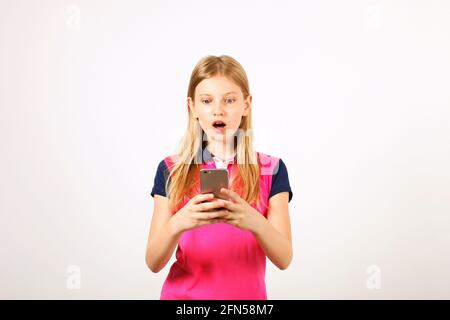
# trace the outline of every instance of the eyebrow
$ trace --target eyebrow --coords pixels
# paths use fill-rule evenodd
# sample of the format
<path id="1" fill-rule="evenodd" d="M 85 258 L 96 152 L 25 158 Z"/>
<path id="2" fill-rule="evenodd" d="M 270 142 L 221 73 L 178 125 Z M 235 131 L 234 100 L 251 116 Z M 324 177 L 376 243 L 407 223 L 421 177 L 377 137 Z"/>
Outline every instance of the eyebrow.
<path id="1" fill-rule="evenodd" d="M 233 94 L 238 94 L 238 93 L 234 91 L 231 91 L 226 93 L 225 92 L 224 96 L 228 94 L 235 93 Z M 204 95 L 211 96 L 211 94 L 205 93 L 200 93 L 199 96 Z"/>

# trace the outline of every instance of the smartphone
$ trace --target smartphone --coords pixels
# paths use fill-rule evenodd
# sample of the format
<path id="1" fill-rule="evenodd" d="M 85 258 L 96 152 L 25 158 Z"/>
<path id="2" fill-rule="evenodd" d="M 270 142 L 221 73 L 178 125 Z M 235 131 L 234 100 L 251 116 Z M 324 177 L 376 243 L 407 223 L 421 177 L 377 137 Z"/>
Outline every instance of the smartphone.
<path id="1" fill-rule="evenodd" d="M 225 195 L 220 192 L 221 187 L 229 189 L 229 180 L 228 173 L 227 169 L 223 168 L 212 168 L 208 169 L 200 169 L 200 193 L 213 193 L 215 198 L 218 198 L 228 200 Z"/>

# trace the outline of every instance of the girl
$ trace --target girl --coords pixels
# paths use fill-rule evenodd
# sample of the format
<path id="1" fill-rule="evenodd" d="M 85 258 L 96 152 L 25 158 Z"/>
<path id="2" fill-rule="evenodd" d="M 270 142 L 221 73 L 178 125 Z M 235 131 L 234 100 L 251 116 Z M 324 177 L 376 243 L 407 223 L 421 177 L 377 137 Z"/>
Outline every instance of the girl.
<path id="1" fill-rule="evenodd" d="M 292 197 L 286 166 L 281 159 L 253 150 L 251 95 L 245 71 L 235 59 L 227 55 L 215 56 L 210 55 L 203 58 L 196 65 L 191 75 L 187 96 L 188 127 L 176 154 L 165 158 L 159 163 L 151 194 L 154 198 L 154 210 L 146 250 L 146 262 L 151 271 L 158 272 L 165 266 L 176 248 L 176 260 L 171 267 L 161 291 L 160 299 L 262 299 L 267 300 L 265 280 L 266 256 L 280 269 L 285 270 L 293 258 L 288 203 Z M 231 187 L 220 189 L 226 200 L 215 198 L 213 194 L 200 194 L 199 181 L 199 169 L 220 167 L 228 169 Z"/>

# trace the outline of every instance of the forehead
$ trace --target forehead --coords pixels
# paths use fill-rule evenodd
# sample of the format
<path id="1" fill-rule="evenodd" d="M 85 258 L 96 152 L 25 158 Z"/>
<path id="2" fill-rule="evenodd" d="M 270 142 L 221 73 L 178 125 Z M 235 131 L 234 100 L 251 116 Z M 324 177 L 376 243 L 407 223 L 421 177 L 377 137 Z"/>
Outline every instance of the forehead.
<path id="1" fill-rule="evenodd" d="M 202 80 L 197 86 L 195 91 L 197 95 L 215 95 L 220 96 L 227 93 L 232 92 L 239 94 L 242 92 L 239 86 L 229 79 L 225 77 L 213 77 L 206 79 Z"/>

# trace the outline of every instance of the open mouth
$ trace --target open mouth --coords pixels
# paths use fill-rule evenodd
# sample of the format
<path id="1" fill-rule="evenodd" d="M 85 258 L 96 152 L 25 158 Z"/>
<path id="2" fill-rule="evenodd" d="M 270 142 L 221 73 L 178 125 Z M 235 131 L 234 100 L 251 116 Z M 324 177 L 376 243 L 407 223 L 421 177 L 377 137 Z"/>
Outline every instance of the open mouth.
<path id="1" fill-rule="evenodd" d="M 214 121 L 213 123 L 213 127 L 217 129 L 221 129 L 225 128 L 226 124 L 222 121 L 221 121 L 217 120 L 219 121 Z"/>

